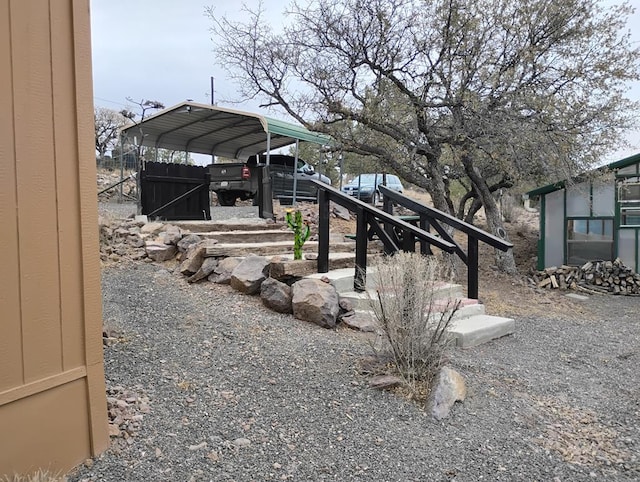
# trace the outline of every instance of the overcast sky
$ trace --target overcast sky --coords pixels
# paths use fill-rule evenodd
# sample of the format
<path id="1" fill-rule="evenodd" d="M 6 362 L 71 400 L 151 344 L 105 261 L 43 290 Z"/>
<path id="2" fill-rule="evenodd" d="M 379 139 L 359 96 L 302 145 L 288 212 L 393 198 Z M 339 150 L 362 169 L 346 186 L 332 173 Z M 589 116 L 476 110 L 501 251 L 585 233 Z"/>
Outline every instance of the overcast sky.
<path id="1" fill-rule="evenodd" d="M 215 63 L 210 29 L 212 21 L 204 14 L 205 6 L 214 5 L 217 14 L 239 17 L 242 1 L 213 0 L 91 0 L 94 94 L 94 104 L 120 110 L 128 104 L 125 98 L 158 100 L 168 107 L 188 99 L 204 103 L 210 103 L 210 78 L 215 77 L 215 99 L 218 104 L 230 106 L 227 101 L 237 101 L 239 96 L 234 85 L 225 79 L 225 73 Z M 279 22 L 290 0 L 262 0 L 268 16 L 274 24 Z M 611 155 L 614 160 L 640 151 L 640 135 L 637 131 L 629 139 L 636 146 Z M 629 24 L 636 41 L 640 42 L 640 12 L 636 11 Z M 257 102 L 233 106 L 257 113 Z M 633 88 L 632 96 L 640 101 L 640 84 Z M 632 5 L 640 8 L 640 0 L 631 0 Z M 257 1 L 247 0 L 246 5 L 257 5 Z M 614 0 L 601 0 L 607 4 L 618 3 Z"/>

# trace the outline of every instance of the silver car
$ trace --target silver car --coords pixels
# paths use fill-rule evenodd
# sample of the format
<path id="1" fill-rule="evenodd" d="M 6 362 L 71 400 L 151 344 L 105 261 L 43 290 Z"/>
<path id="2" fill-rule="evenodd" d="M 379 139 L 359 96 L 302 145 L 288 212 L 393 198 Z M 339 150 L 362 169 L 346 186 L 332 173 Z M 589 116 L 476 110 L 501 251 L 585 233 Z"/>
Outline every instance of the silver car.
<path id="1" fill-rule="evenodd" d="M 382 196 L 378 188 L 379 185 L 385 185 L 390 189 L 394 190 L 400 193 L 404 190 L 402 184 L 396 175 L 388 174 L 384 175 L 380 173 L 368 173 L 366 174 L 361 174 L 347 184 L 342 187 L 342 192 L 348 195 L 356 197 L 365 202 L 376 204 L 380 201 Z"/>

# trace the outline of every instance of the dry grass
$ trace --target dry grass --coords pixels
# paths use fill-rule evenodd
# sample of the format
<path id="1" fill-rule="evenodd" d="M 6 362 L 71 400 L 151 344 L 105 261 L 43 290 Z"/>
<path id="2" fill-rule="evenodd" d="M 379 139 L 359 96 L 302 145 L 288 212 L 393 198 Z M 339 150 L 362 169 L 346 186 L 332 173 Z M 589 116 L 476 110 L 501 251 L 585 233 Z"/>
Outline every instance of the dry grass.
<path id="1" fill-rule="evenodd" d="M 50 471 L 39 470 L 33 474 L 25 475 L 16 475 L 8 476 L 6 475 L 0 478 L 0 482 L 67 482 L 67 477 L 63 475 L 57 474 L 52 474 Z"/>
<path id="2" fill-rule="evenodd" d="M 371 300 L 372 308 L 384 334 L 387 344 L 380 354 L 384 358 L 390 356 L 397 372 L 405 382 L 405 388 L 412 392 L 425 391 L 441 366 L 446 349 L 450 343 L 450 338 L 446 331 L 458 307 L 457 302 L 450 299 L 442 300 L 438 298 L 438 286 L 434 281 L 440 278 L 441 266 L 435 257 L 425 257 L 415 253 L 399 253 L 391 257 L 382 258 L 374 275 L 377 286 L 377 298 Z"/>

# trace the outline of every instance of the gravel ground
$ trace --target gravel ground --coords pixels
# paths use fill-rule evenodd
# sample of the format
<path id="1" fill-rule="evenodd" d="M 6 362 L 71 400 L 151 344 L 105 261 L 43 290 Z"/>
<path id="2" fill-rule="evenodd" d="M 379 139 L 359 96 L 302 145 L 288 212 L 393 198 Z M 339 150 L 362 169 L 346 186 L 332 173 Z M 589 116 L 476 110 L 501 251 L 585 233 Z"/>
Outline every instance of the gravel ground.
<path id="1" fill-rule="evenodd" d="M 105 367 L 110 407 L 126 400 L 124 430 L 113 434 L 109 450 L 78 468 L 68 477 L 71 481 L 125 480 L 192 481 L 335 480 L 410 481 L 541 480 L 560 481 L 640 479 L 640 380 L 640 298 L 595 296 L 579 303 L 557 294 L 531 296 L 529 304 L 541 304 L 536 310 L 516 310 L 516 334 L 472 349 L 451 351 L 448 362 L 465 376 L 469 395 L 442 423 L 432 420 L 419 406 L 394 393 L 369 390 L 367 377 L 359 370 L 360 362 L 372 353 L 372 336 L 340 328 L 333 332 L 263 308 L 259 298 L 242 295 L 228 287 L 207 283 L 191 285 L 165 268 L 140 262 L 114 265 L 103 269 L 103 315 L 112 343 L 105 347 Z M 214 219 L 257 217 L 257 207 L 241 206 L 234 208 L 211 207 Z M 136 212 L 132 204 L 100 203 L 100 214 L 124 218 Z M 526 304 L 514 288 L 513 295 L 500 302 Z"/>
<path id="2" fill-rule="evenodd" d="M 149 406 L 128 438 L 113 437 L 110 450 L 70 474 L 70 480 L 223 481 L 307 480 L 439 481 L 514 480 L 636 480 L 640 478 L 639 298 L 593 297 L 583 303 L 597 315 L 598 321 L 518 318 L 516 334 L 469 350 L 454 350 L 449 363 L 466 377 L 469 397 L 442 422 L 433 421 L 419 406 L 393 393 L 369 390 L 366 376 L 358 371 L 359 361 L 371 353 L 371 336 L 340 328 L 333 332 L 263 308 L 259 298 L 242 295 L 225 286 L 206 283 L 191 286 L 162 267 L 143 263 L 106 267 L 103 272 L 104 319 L 106 327 L 118 333 L 116 342 L 105 348 L 105 371 L 110 393 L 126 391 L 147 401 Z"/>
<path id="3" fill-rule="evenodd" d="M 259 218 L 259 209 L 257 206 L 245 205 L 240 205 L 233 207 L 211 206 L 210 211 L 212 220 L 216 221 L 221 220 L 226 220 L 232 218 Z M 126 218 L 135 215 L 137 207 L 135 203 L 128 202 L 124 203 L 118 203 L 114 201 L 112 202 L 99 202 L 99 214 L 111 216 L 117 218 Z M 244 204 L 250 204 L 248 202 Z"/>

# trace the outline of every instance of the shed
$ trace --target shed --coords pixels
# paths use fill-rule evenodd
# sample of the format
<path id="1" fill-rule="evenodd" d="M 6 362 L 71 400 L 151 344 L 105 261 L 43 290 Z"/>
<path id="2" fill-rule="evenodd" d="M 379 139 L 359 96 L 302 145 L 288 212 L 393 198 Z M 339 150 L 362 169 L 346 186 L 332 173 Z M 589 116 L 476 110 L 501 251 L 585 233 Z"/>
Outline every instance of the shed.
<path id="1" fill-rule="evenodd" d="M 571 181 L 561 181 L 526 192 L 525 198 L 538 198 L 540 202 L 540 226 L 538 246 L 538 269 L 565 264 L 570 265 L 580 265 L 593 260 L 613 260 L 618 257 L 628 266 L 638 272 L 640 267 L 640 153 L 603 166 Z"/>

